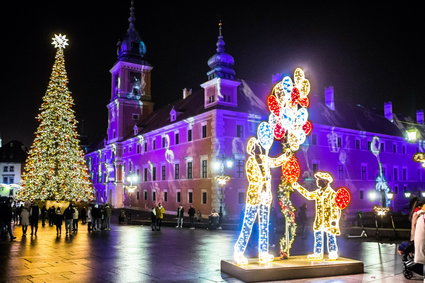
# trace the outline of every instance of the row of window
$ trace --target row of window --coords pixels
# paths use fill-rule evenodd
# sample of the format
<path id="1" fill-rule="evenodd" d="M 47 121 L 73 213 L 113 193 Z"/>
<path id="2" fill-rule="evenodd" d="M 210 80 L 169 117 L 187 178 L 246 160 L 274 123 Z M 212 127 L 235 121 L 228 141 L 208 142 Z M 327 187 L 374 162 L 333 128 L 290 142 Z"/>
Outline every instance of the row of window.
<path id="1" fill-rule="evenodd" d="M 14 176 L 3 176 L 3 184 L 13 184 L 14 182 Z"/>
<path id="2" fill-rule="evenodd" d="M 189 190 L 187 194 L 187 203 L 192 204 L 194 198 L 194 194 L 192 190 Z M 201 203 L 203 204 L 207 204 L 208 199 L 207 192 L 202 190 L 201 195 Z M 177 191 L 176 194 L 175 199 L 176 203 L 180 203 L 184 200 L 182 200 L 182 195 L 181 191 Z M 151 201 L 155 202 L 159 200 L 156 191 L 152 191 L 151 197 L 150 201 Z M 169 198 L 168 191 L 164 191 L 163 193 L 163 197 L 162 201 L 167 202 L 169 201 Z M 144 189 L 143 194 L 143 199 L 144 201 L 148 201 L 148 191 Z M 136 199 L 140 201 L 140 191 L 136 191 Z"/>
<path id="3" fill-rule="evenodd" d="M 3 166 L 3 172 L 14 172 L 14 166 Z"/>
<path id="4" fill-rule="evenodd" d="M 380 152 L 386 152 L 406 154 L 406 145 L 402 144 L 400 150 L 400 146 L 395 143 L 390 144 L 390 146 L 386 147 L 386 143 L 381 141 L 380 146 Z M 333 148 L 342 148 L 343 146 L 343 141 L 342 137 L 335 133 L 330 133 L 326 135 L 328 144 L 329 145 Z M 367 141 L 367 148 L 365 143 L 360 139 L 355 137 L 354 148 L 359 150 L 363 149 L 366 150 L 370 150 L 371 146 L 371 141 Z M 312 145 L 317 145 L 318 143 L 318 138 L 316 134 L 312 134 L 311 137 L 311 141 L 310 139 Z"/>

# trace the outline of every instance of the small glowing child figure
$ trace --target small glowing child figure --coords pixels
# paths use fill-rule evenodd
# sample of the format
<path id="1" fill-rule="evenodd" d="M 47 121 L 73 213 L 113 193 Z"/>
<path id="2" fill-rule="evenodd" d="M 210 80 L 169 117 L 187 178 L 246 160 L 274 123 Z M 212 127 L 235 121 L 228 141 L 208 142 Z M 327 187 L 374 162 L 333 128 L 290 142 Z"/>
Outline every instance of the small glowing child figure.
<path id="1" fill-rule="evenodd" d="M 348 190 L 342 186 L 337 192 L 332 189 L 331 184 L 333 180 L 332 176 L 328 173 L 319 171 L 313 175 L 316 179 L 316 184 L 319 188 L 311 192 L 295 182 L 291 185 L 295 189 L 307 199 L 316 201 L 316 212 L 313 229 L 314 231 L 314 253 L 307 256 L 309 260 L 322 260 L 324 251 L 324 232 L 326 232 L 327 240 L 328 258 L 335 261 L 338 257 L 338 250 L 336 236 L 340 235 L 339 221 L 341 214 L 341 210 L 347 206 L 350 200 L 350 196 Z"/>
<path id="2" fill-rule="evenodd" d="M 248 140 L 247 147 L 247 152 L 249 156 L 245 166 L 247 178 L 249 183 L 247 191 L 247 196 L 242 229 L 234 247 L 234 259 L 237 264 L 247 264 L 248 260 L 244 255 L 252 230 L 253 226 L 258 214 L 259 228 L 259 246 L 258 244 L 259 253 L 258 257 L 260 263 L 267 263 L 273 260 L 274 256 L 268 253 L 269 245 L 269 230 L 268 232 L 270 208 L 272 202 L 271 179 L 270 168 L 280 167 L 287 161 L 291 154 L 290 150 L 286 150 L 283 154 L 276 158 L 269 157 L 266 149 L 266 155 L 262 153 L 262 148 L 257 139 L 253 137 Z M 259 148 L 260 154 L 256 153 L 256 148 Z"/>

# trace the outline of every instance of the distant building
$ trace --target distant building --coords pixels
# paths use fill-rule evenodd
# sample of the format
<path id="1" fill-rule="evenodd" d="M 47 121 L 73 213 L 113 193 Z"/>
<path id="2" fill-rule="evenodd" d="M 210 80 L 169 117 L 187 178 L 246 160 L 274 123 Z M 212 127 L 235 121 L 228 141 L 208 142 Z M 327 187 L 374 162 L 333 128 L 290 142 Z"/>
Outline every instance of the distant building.
<path id="1" fill-rule="evenodd" d="M 108 126 L 106 138 L 100 146 L 86 155 L 90 172 L 99 202 L 111 202 L 116 207 L 130 207 L 146 210 L 160 201 L 168 212 L 174 213 L 180 203 L 186 206 L 191 204 L 204 215 L 208 215 L 212 209 L 222 209 L 225 216 L 238 218 L 244 206 L 247 183 L 245 174 L 246 140 L 255 135 L 258 123 L 268 119 L 266 98 L 272 87 L 245 81 L 236 76 L 233 57 L 224 51 L 225 45 L 220 27 L 216 52 L 208 61 L 207 81 L 201 84 L 200 90 L 184 89 L 180 100 L 154 111 L 151 89 L 151 72 L 153 68 L 145 59 L 146 48 L 134 26 L 134 10 L 132 6 L 127 33 L 118 46 L 118 60 L 110 71 L 112 78 L 111 98 L 108 107 Z M 347 212 L 371 210 L 372 206 L 380 203 L 380 199 L 371 202 L 367 196 L 375 187 L 375 180 L 379 172 L 378 160 L 370 150 L 370 144 L 374 136 L 379 137 L 381 145 L 380 161 L 390 188 L 394 193 L 394 200 L 390 202 L 394 210 L 403 210 L 409 201 L 402 194 L 407 191 L 419 193 L 424 190 L 425 170 L 411 158 L 418 151 L 424 151 L 424 136 L 419 136 L 415 143 L 408 143 L 404 136 L 406 128 L 392 112 L 392 108 L 386 104 L 385 115 L 377 114 L 360 106 L 353 106 L 335 102 L 334 91 L 331 87 L 326 89 L 324 95 L 311 95 L 310 119 L 313 123 L 313 130 L 297 155 L 301 163 L 302 175 L 300 182 L 314 189 L 313 172 L 320 170 L 329 171 L 335 176 L 333 187 L 346 186 L 352 191 L 352 204 Z M 231 180 L 225 185 L 220 187 L 214 178 L 220 175 L 229 175 Z M 276 188 L 281 174 L 278 168 L 274 170 L 275 179 L 272 184 Z M 412 122 L 413 126 L 423 132 L 423 111 L 422 121 Z M 293 194 L 296 206 L 306 201 Z M 272 151 L 277 155 L 281 149 L 277 141 Z"/>
<path id="2" fill-rule="evenodd" d="M 4 196 L 8 194 L 13 195 L 15 189 L 19 186 L 21 179 L 21 175 L 26 158 L 27 154 L 25 146 L 20 142 L 15 140 L 7 143 L 0 147 L 0 195 Z"/>

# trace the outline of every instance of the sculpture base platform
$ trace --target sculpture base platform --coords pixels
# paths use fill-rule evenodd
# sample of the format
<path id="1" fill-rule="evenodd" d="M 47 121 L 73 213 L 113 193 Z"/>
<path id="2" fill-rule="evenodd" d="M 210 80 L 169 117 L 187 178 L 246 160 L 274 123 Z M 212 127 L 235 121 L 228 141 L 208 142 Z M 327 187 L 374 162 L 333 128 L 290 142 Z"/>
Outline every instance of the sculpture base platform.
<path id="1" fill-rule="evenodd" d="M 309 261 L 305 255 L 300 256 L 292 256 L 288 259 L 284 260 L 276 259 L 268 264 L 259 264 L 257 259 L 249 259 L 249 263 L 246 265 L 238 265 L 233 261 L 221 260 L 221 271 L 246 282 L 282 280 L 323 277 L 364 273 L 364 266 L 363 262 L 347 258 L 342 258 L 332 261 L 325 260 L 321 261 Z"/>

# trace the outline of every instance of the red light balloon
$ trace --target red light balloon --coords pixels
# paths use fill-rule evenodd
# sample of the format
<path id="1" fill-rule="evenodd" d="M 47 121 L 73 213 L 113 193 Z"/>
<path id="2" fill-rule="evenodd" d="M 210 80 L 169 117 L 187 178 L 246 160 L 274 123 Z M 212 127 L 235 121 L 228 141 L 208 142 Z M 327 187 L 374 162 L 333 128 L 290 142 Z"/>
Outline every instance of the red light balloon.
<path id="1" fill-rule="evenodd" d="M 269 95 L 267 101 L 268 107 L 271 112 L 275 115 L 279 117 L 280 113 L 280 104 L 277 99 L 274 95 Z"/>

